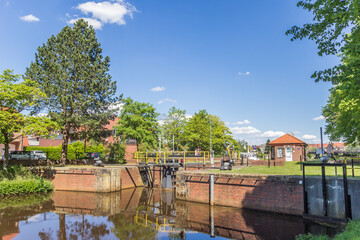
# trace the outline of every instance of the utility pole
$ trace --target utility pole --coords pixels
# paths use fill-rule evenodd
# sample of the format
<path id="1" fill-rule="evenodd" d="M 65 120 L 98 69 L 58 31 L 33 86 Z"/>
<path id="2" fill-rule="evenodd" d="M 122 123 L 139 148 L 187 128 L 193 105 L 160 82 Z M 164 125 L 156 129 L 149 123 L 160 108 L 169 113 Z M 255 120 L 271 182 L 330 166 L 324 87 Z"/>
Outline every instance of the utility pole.
<path id="1" fill-rule="evenodd" d="M 214 154 L 212 148 L 212 133 L 211 122 L 211 118 L 210 121 L 210 161 L 213 168 L 214 166 Z"/>
<path id="2" fill-rule="evenodd" d="M 322 158 L 324 153 L 323 144 L 323 140 L 322 127 L 320 127 L 321 142 L 321 156 Z"/>
<path id="3" fill-rule="evenodd" d="M 173 135 L 173 153 L 174 151 L 174 133 Z"/>

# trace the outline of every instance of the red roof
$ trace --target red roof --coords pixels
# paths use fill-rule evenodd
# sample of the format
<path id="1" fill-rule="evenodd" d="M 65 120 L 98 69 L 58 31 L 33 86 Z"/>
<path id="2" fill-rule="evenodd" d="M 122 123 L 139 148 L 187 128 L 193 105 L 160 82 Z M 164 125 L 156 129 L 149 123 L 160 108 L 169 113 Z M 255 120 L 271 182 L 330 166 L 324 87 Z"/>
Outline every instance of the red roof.
<path id="1" fill-rule="evenodd" d="M 55 147 L 61 145 L 62 143 L 62 139 L 39 139 L 39 147 L 47 147 L 51 146 Z"/>
<path id="2" fill-rule="evenodd" d="M 345 147 L 345 143 L 332 143 L 333 147 L 336 148 L 341 148 Z M 309 148 L 321 148 L 321 144 L 309 144 L 309 146 L 308 144 Z M 323 146 L 325 148 L 329 145 L 326 143 L 324 143 Z"/>
<path id="3" fill-rule="evenodd" d="M 274 140 L 269 143 L 271 145 L 277 145 L 292 144 L 296 144 L 307 145 L 306 143 L 295 137 L 289 134 L 286 134 Z"/>

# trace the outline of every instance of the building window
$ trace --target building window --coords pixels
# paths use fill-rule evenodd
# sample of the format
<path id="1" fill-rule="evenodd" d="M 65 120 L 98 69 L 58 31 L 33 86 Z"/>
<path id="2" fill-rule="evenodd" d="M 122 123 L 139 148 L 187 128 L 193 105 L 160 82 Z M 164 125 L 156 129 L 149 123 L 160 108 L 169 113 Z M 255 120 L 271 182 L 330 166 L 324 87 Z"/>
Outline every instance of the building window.
<path id="1" fill-rule="evenodd" d="M 277 158 L 281 158 L 284 157 L 284 149 L 282 148 L 278 148 L 277 151 Z"/>

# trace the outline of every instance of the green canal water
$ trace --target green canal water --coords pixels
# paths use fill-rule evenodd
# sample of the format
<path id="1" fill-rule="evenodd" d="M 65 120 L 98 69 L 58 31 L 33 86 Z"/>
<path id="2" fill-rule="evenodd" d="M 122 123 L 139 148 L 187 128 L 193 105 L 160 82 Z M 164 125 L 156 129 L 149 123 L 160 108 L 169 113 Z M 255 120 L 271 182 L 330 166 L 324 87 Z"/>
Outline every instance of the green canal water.
<path id="1" fill-rule="evenodd" d="M 296 235 L 306 233 L 335 235 L 337 229 L 302 220 L 302 218 L 255 211 L 237 209 L 226 207 L 210 207 L 209 205 L 175 200 L 173 192 L 169 191 L 142 189 L 130 189 L 119 192 L 102 194 L 93 193 L 57 191 L 46 195 L 32 195 L 25 197 L 0 198 L 0 240 L 19 239 L 67 239 L 71 240 L 80 239 L 211 239 L 295 239 Z"/>

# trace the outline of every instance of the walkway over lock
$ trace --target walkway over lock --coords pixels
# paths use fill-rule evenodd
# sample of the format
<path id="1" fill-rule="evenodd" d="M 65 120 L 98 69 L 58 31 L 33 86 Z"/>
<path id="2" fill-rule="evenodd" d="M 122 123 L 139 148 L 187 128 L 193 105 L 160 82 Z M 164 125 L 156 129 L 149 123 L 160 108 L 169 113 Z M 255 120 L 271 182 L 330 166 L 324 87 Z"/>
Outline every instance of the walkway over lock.
<path id="1" fill-rule="evenodd" d="M 136 160 L 137 164 L 154 165 L 158 165 L 171 163 L 175 163 L 180 164 L 184 167 L 194 165 L 200 165 L 204 166 L 214 164 L 215 160 L 214 155 L 211 155 L 209 151 L 172 151 L 150 152 L 140 152 L 138 151 L 134 153 L 134 157 Z M 240 155 L 240 151 L 230 151 L 230 153 L 223 156 L 233 159 L 237 162 L 239 162 L 241 158 Z"/>

